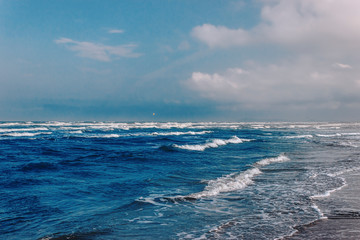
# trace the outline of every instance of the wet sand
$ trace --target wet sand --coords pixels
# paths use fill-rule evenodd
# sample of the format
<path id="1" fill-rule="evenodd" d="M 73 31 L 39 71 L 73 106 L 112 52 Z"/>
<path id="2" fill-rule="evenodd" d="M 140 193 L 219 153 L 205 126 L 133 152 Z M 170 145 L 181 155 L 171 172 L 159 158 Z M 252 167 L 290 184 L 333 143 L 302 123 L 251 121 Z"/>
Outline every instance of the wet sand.
<path id="1" fill-rule="evenodd" d="M 337 240 L 341 239 L 352 240 L 360 240 L 360 172 L 352 172 L 343 176 L 346 180 L 347 186 L 336 192 L 332 193 L 330 197 L 317 201 L 316 203 L 323 212 L 327 219 L 322 219 L 307 225 L 297 227 L 295 228 L 299 231 L 292 236 L 284 239 L 289 240 L 312 239 L 322 239 Z"/>

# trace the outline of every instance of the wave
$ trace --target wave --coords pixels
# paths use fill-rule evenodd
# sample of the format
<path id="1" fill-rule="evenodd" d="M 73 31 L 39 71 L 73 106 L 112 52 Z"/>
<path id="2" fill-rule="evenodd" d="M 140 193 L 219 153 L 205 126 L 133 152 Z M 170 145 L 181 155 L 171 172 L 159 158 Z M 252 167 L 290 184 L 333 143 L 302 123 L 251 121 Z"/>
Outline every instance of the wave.
<path id="1" fill-rule="evenodd" d="M 185 132 L 154 132 L 147 135 L 164 136 L 171 136 L 188 135 L 202 135 L 210 133 L 212 133 L 212 131 L 201 131 L 197 132 L 193 131 L 189 131 Z"/>
<path id="2" fill-rule="evenodd" d="M 329 197 L 331 194 L 332 193 L 340 190 L 346 186 L 347 186 L 347 184 L 344 178 L 340 178 L 343 180 L 343 185 L 337 188 L 326 191 L 323 193 L 317 194 L 310 197 L 312 199 L 317 199 Z"/>
<path id="3" fill-rule="evenodd" d="M 126 137 L 151 136 L 172 136 L 189 135 L 202 135 L 214 132 L 212 131 L 189 131 L 185 132 L 161 132 L 143 133 L 133 133 L 121 135 Z"/>
<path id="4" fill-rule="evenodd" d="M 50 129 L 43 127 L 38 127 L 36 128 L 0 128 L 0 132 L 4 133 L 5 132 L 21 132 L 28 131 L 26 132 L 37 131 L 46 131 Z"/>
<path id="5" fill-rule="evenodd" d="M 251 141 L 250 139 L 241 139 L 236 136 L 234 136 L 231 138 L 226 140 L 220 139 L 214 139 L 208 142 L 203 144 L 191 145 L 181 145 L 173 144 L 173 148 L 174 147 L 187 150 L 198 151 L 203 151 L 208 148 L 216 148 L 220 146 L 226 145 L 230 143 L 235 144 Z"/>
<path id="6" fill-rule="evenodd" d="M 335 133 L 337 134 L 316 134 L 316 136 L 321 137 L 338 137 L 343 135 L 339 133 Z"/>
<path id="7" fill-rule="evenodd" d="M 281 154 L 277 157 L 273 158 L 267 158 L 260 161 L 254 164 L 257 166 L 265 166 L 270 164 L 273 163 L 283 162 L 291 160 L 288 157 L 283 154 Z"/>
<path id="8" fill-rule="evenodd" d="M 84 132 L 81 130 L 77 130 L 75 131 L 71 131 L 68 133 L 73 134 L 81 134 Z"/>
<path id="9" fill-rule="evenodd" d="M 352 142 L 348 141 L 342 141 L 344 142 L 340 142 L 338 145 L 342 147 L 353 147 L 355 148 L 360 147 Z"/>
<path id="10" fill-rule="evenodd" d="M 252 179 L 257 175 L 261 174 L 261 171 L 257 168 L 247 169 L 246 171 L 239 174 L 230 174 L 219 178 L 214 180 L 210 180 L 204 190 L 204 191 L 197 193 L 191 194 L 186 197 L 188 197 L 197 199 L 203 197 L 208 197 L 217 195 L 220 193 L 225 192 L 229 192 L 242 189 L 249 185 L 253 183 Z"/>
<path id="11" fill-rule="evenodd" d="M 13 133 L 7 133 L 0 135 L 2 136 L 19 137 L 31 137 L 39 135 L 47 134 L 48 135 L 53 133 L 51 132 L 38 132 L 34 133 L 30 132 L 22 132 L 20 133 L 17 132 Z"/>
<path id="12" fill-rule="evenodd" d="M 349 136 L 355 136 L 360 135 L 360 133 L 356 132 L 352 133 L 342 133 L 342 135 Z"/>
<path id="13" fill-rule="evenodd" d="M 313 135 L 298 135 L 296 136 L 286 136 L 283 138 L 291 139 L 306 138 L 313 138 Z"/>
<path id="14" fill-rule="evenodd" d="M 183 199 L 198 199 L 204 197 L 208 197 L 215 196 L 221 193 L 234 191 L 242 189 L 253 183 L 253 178 L 258 175 L 262 173 L 259 167 L 268 165 L 274 163 L 285 162 L 291 159 L 281 153 L 278 157 L 270 158 L 266 158 L 262 160 L 255 163 L 253 167 L 243 172 L 238 173 L 234 173 L 220 177 L 214 180 L 210 180 L 204 190 L 200 192 L 191 194 L 186 196 L 182 196 Z"/>
<path id="15" fill-rule="evenodd" d="M 82 137 L 89 138 L 118 138 L 122 136 L 118 134 L 105 134 L 103 135 L 90 135 L 84 136 Z"/>

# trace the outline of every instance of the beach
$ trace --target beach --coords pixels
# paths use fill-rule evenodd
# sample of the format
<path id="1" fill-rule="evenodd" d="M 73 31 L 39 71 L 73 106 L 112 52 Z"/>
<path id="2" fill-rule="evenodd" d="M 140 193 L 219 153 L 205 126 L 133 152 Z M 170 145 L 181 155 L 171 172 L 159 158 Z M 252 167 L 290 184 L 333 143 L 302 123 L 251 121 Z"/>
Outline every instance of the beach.
<path id="1" fill-rule="evenodd" d="M 347 185 L 342 189 L 331 194 L 326 200 L 320 201 L 319 205 L 325 205 L 332 210 L 325 213 L 324 212 L 325 218 L 306 225 L 297 227 L 298 232 L 296 232 L 293 236 L 284 238 L 287 240 L 314 239 L 332 239 L 337 240 L 341 239 L 354 240 L 360 239 L 360 190 L 359 192 L 360 184 L 360 171 L 346 176 Z"/>

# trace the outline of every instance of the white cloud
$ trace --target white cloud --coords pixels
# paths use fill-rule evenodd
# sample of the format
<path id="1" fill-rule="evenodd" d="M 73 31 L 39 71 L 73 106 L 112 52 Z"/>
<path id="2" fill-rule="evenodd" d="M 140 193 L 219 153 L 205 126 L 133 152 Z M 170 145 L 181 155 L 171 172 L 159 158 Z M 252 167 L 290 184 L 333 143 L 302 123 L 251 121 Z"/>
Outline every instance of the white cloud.
<path id="1" fill-rule="evenodd" d="M 297 107 L 301 106 L 312 107 L 320 106 L 324 108 L 331 108 L 347 101 L 346 98 L 355 98 L 359 100 L 358 93 L 360 89 L 358 82 L 352 75 L 345 71 L 338 71 L 333 68 L 331 64 L 322 64 L 307 58 L 289 62 L 285 61 L 281 64 L 258 65 L 253 63 L 248 65 L 245 70 L 242 68 L 230 68 L 221 73 L 214 73 L 194 72 L 186 82 L 187 86 L 191 89 L 199 93 L 202 97 L 216 101 L 220 103 L 234 103 L 250 109 L 264 109 L 270 106 L 277 107 L 285 105 L 293 107 Z"/>
<path id="2" fill-rule="evenodd" d="M 246 45 L 251 39 L 248 32 L 242 29 L 229 29 L 223 26 L 214 26 L 210 24 L 202 24 L 204 25 L 195 27 L 192 31 L 192 36 L 207 44 L 208 46 L 213 48 L 216 47 L 220 47 L 237 46 Z"/>
<path id="3" fill-rule="evenodd" d="M 285 106 L 292 108 L 323 108 L 332 109 L 340 107 L 345 104 L 353 106 L 360 103 L 360 97 L 358 93 L 360 89 L 359 80 L 360 71 L 354 67 L 360 60 L 358 53 L 358 47 L 360 40 L 360 1 L 356 0 L 318 0 L 262 0 L 261 19 L 256 26 L 250 29 L 232 29 L 225 26 L 217 26 L 210 24 L 204 24 L 193 28 L 191 33 L 193 37 L 211 48 L 218 48 L 224 51 L 233 48 L 241 54 L 243 47 L 258 46 L 267 54 L 266 50 L 270 48 L 279 49 L 279 53 L 271 58 L 259 56 L 257 48 L 252 63 L 238 64 L 239 68 L 229 68 L 221 72 L 214 73 L 204 72 L 194 72 L 186 82 L 189 88 L 199 93 L 202 97 L 213 100 L 219 104 L 232 103 L 238 108 L 259 109 L 271 109 L 276 107 Z M 256 48 L 248 48 L 246 55 Z"/>
<path id="4" fill-rule="evenodd" d="M 137 46 L 134 44 L 130 44 L 115 46 L 110 46 L 97 43 L 76 41 L 68 38 L 61 38 L 56 40 L 55 39 L 55 43 L 60 44 L 64 44 L 70 50 L 76 52 L 78 56 L 97 60 L 106 62 L 111 61 L 112 57 L 124 57 L 131 58 L 138 57 L 141 55 L 138 53 L 134 53 L 133 51 Z"/>
<path id="5" fill-rule="evenodd" d="M 108 33 L 113 34 L 119 34 L 124 33 L 124 30 L 120 29 L 112 29 L 108 31 Z"/>
<path id="6" fill-rule="evenodd" d="M 272 1 L 263 1 L 264 6 L 261 11 L 261 20 L 259 24 L 250 30 L 240 28 L 236 29 L 231 29 L 224 26 L 216 26 L 209 24 L 194 27 L 192 31 L 192 36 L 211 47 L 211 48 L 220 47 L 242 46 L 252 44 L 267 43 L 278 44 L 296 49 L 301 48 L 302 52 L 306 48 L 311 50 L 318 48 L 329 50 L 338 51 L 335 47 L 343 49 L 349 48 L 353 49 L 357 45 L 360 40 L 360 16 L 359 12 L 360 6 L 360 1 L 356 0 L 344 0 L 340 1 L 328 0 L 315 1 L 313 0 L 274 0 Z"/>

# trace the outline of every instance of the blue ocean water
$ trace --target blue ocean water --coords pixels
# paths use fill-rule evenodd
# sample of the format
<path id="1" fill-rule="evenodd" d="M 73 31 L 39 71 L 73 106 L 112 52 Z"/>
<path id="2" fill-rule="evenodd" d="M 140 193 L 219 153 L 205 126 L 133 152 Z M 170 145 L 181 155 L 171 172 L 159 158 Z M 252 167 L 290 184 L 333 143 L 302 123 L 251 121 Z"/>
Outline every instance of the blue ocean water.
<path id="1" fill-rule="evenodd" d="M 150 122 L 144 123 L 88 122 L 0 122 L 0 236 L 4 239 L 198 239 L 276 239 L 296 233 L 296 227 L 310 223 L 333 214 L 331 207 L 321 206 L 320 202 L 347 185 L 345 174 L 360 170 L 360 123 L 178 123 L 174 122 L 164 123 Z"/>

